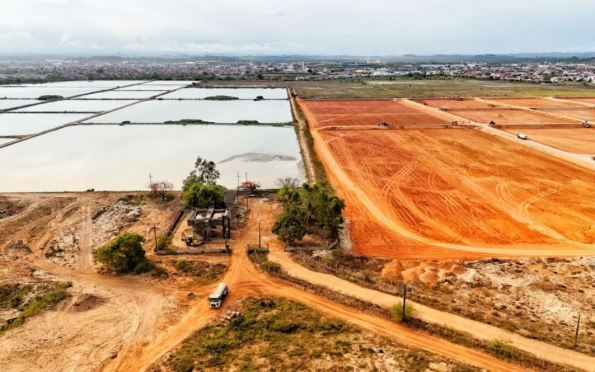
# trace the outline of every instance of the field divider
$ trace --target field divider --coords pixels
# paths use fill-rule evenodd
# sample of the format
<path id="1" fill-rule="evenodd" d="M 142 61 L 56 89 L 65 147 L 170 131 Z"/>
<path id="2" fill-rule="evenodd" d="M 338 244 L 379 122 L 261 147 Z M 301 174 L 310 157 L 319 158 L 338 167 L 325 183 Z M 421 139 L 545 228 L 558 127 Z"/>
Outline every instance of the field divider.
<path id="1" fill-rule="evenodd" d="M 186 87 L 180 87 L 173 90 L 139 100 L 137 100 L 129 104 L 112 109 L 113 110 L 103 111 L 98 113 L 69 123 L 40 132 L 23 136 L 17 140 L 3 144 L 0 144 L 0 149 L 13 145 L 15 145 L 23 141 L 33 138 L 68 127 L 83 124 L 83 122 L 106 114 L 110 113 L 144 102 L 152 100 L 164 94 L 170 93 Z"/>

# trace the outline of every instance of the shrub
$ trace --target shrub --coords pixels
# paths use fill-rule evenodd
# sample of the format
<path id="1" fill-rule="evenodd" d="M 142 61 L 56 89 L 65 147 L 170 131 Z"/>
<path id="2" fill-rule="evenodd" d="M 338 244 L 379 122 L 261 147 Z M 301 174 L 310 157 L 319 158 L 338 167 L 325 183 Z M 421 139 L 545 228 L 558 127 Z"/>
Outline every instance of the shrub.
<path id="1" fill-rule="evenodd" d="M 97 249 L 95 256 L 96 260 L 119 273 L 127 273 L 132 271 L 139 272 L 145 271 L 149 268 L 145 256 L 145 251 L 141 245 L 145 240 L 141 235 L 128 232 L 121 235 L 115 240 Z"/>
<path id="2" fill-rule="evenodd" d="M 151 271 L 150 270 L 150 274 L 153 278 L 166 279 L 169 277 L 169 276 L 168 272 L 166 268 L 162 266 L 155 265 Z"/>
<path id="3" fill-rule="evenodd" d="M 269 261 L 267 261 L 261 265 L 261 268 L 265 271 L 271 273 L 277 273 L 281 272 L 281 265 L 280 265 L 277 263 Z"/>
<path id="4" fill-rule="evenodd" d="M 393 305 L 390 310 L 391 316 L 398 322 L 402 322 L 403 320 L 403 305 L 400 303 L 396 303 L 398 304 Z M 408 318 L 412 317 L 414 313 L 414 309 L 413 305 L 409 304 L 407 304 L 405 310 L 405 317 Z"/>
<path id="5" fill-rule="evenodd" d="M 299 324 L 288 319 L 280 319 L 275 321 L 270 325 L 269 329 L 279 332 L 284 333 L 290 333 L 298 329 L 299 328 Z"/>
<path id="6" fill-rule="evenodd" d="M 216 185 L 205 185 L 198 183 L 193 183 L 182 195 L 182 201 L 185 205 L 196 208 L 225 208 L 225 190 L 222 186 Z"/>
<path id="7" fill-rule="evenodd" d="M 171 245 L 172 241 L 172 236 L 164 235 L 159 235 L 157 238 L 157 248 L 160 249 L 166 249 Z"/>

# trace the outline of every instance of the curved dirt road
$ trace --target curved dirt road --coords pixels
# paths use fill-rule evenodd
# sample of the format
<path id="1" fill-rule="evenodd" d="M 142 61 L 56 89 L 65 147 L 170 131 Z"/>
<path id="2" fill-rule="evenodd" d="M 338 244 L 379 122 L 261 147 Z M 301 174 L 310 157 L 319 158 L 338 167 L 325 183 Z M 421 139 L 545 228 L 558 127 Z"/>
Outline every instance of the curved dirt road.
<path id="1" fill-rule="evenodd" d="M 252 204 L 248 225 L 243 234 L 233 245 L 232 263 L 224 278 L 230 289 L 230 294 L 224 305 L 249 296 L 260 294 L 265 294 L 288 298 L 303 303 L 328 315 L 340 318 L 399 342 L 439 354 L 461 362 L 496 371 L 524 371 L 524 369 L 477 351 L 465 348 L 435 337 L 408 329 L 392 322 L 370 316 L 332 302 L 284 283 L 271 279 L 255 268 L 245 253 L 245 245 L 258 240 L 258 220 L 265 222 L 261 227 L 262 231 L 268 231 L 276 213 L 271 204 Z M 164 331 L 152 342 L 148 344 L 138 343 L 127 348 L 110 364 L 106 366 L 105 371 L 128 370 L 144 371 L 198 328 L 220 315 L 222 310 L 210 309 L 205 299 L 198 297 L 190 303 L 192 308 L 177 324 Z M 273 240 L 273 235 L 265 234 L 264 241 Z M 204 295 L 213 289 L 213 285 L 208 288 Z"/>

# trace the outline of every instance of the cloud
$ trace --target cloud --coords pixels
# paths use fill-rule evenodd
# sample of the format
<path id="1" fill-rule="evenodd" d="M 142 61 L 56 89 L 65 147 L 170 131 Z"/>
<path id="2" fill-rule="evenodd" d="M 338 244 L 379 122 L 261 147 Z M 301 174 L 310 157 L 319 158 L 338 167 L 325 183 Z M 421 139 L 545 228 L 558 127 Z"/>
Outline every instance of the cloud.
<path id="1" fill-rule="evenodd" d="M 273 18 L 282 18 L 287 17 L 287 14 L 283 12 L 278 11 L 276 12 L 262 15 L 264 16 L 262 17 Z"/>
<path id="2" fill-rule="evenodd" d="M 33 37 L 29 32 L 21 31 L 14 31 L 10 30 L 10 31 L 0 32 L 0 40 L 4 41 L 29 40 L 33 39 Z"/>

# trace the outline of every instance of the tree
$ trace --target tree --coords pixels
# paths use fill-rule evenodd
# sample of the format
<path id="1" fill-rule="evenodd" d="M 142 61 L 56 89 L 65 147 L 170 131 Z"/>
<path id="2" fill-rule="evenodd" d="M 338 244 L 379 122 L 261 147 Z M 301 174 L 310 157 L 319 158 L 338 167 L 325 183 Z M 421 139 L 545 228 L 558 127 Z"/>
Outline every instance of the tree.
<path id="1" fill-rule="evenodd" d="M 254 193 L 257 189 L 261 187 L 260 183 L 253 181 L 249 181 L 249 180 L 241 183 L 241 188 L 247 189 L 251 192 L 249 193 Z"/>
<path id="2" fill-rule="evenodd" d="M 258 81 L 259 80 L 263 80 L 264 79 L 263 75 L 259 73 L 257 76 Z"/>
<path id="3" fill-rule="evenodd" d="M 202 159 L 199 155 L 195 163 L 195 168 L 190 174 L 183 182 L 182 190 L 185 191 L 192 185 L 196 183 L 210 185 L 215 185 L 217 180 L 220 177 L 220 173 L 217 171 L 215 162 Z"/>
<path id="4" fill-rule="evenodd" d="M 275 181 L 275 185 L 279 187 L 280 189 L 283 188 L 290 188 L 295 189 L 299 187 L 300 183 L 299 179 L 291 177 L 286 177 L 284 178 L 280 178 Z"/>
<path id="5" fill-rule="evenodd" d="M 95 253 L 95 259 L 99 262 L 113 269 L 118 273 L 125 273 L 133 271 L 137 272 L 141 272 L 145 270 L 147 261 L 145 257 L 145 251 L 142 246 L 145 240 L 142 236 L 130 232 L 126 232 L 121 235 L 115 240 L 97 249 Z"/>
<path id="6" fill-rule="evenodd" d="M 193 183 L 182 195 L 182 201 L 185 205 L 197 208 L 225 208 L 225 190 L 222 186 L 216 185 L 206 185 L 198 183 Z"/>
<path id="7" fill-rule="evenodd" d="M 172 190 L 173 190 L 173 184 L 167 181 L 158 181 L 150 184 L 151 193 L 154 195 L 158 195 L 162 197 L 163 200 L 166 200 L 167 193 Z"/>
<path id="8" fill-rule="evenodd" d="M 296 240 L 300 240 L 304 237 L 306 233 L 306 229 L 302 226 L 298 218 L 294 215 L 290 213 L 283 212 L 279 217 L 272 229 L 272 232 L 278 235 L 281 241 L 291 244 Z"/>

